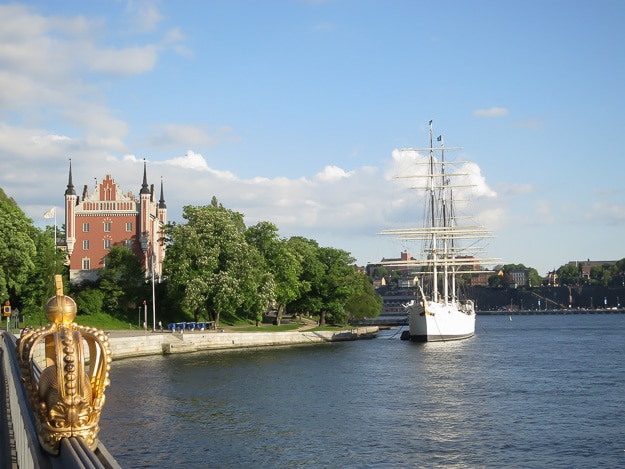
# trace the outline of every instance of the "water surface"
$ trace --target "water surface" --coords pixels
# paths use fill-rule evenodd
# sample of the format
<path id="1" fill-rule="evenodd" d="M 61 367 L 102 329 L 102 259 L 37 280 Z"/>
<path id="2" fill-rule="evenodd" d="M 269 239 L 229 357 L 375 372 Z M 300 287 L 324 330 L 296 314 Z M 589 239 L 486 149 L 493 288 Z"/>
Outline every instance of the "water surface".
<path id="1" fill-rule="evenodd" d="M 146 467 L 266 468 L 321 467 L 334 468 L 481 467 L 625 467 L 625 314 L 524 316 L 479 316 L 475 338 L 456 342 L 418 344 L 399 340 L 398 330 L 383 331 L 377 339 L 297 347 L 197 353 L 163 357 L 138 358 L 114 362 L 101 424 L 101 439 L 123 468 Z"/>

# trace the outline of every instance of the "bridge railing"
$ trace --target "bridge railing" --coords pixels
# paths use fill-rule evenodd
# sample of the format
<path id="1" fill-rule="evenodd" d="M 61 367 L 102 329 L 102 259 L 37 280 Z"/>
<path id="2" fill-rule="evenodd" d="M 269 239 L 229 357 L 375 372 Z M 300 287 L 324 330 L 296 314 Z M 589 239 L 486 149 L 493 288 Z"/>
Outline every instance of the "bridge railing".
<path id="1" fill-rule="evenodd" d="M 12 426 L 12 434 L 8 435 L 7 442 L 9 448 L 0 447 L 0 467 L 17 467 L 21 469 L 82 469 L 86 468 L 103 469 L 122 469 L 101 442 L 95 450 L 91 450 L 81 438 L 64 438 L 61 442 L 61 448 L 59 456 L 53 456 L 43 451 L 38 439 L 34 415 L 30 407 L 24 386 L 20 378 L 21 374 L 16 351 L 16 338 L 11 334 L 0 331 L 0 348 L 1 362 L 0 377 L 4 377 L 6 390 L 6 401 L 0 404 L 7 407 L 6 411 L 10 421 L 5 424 Z"/>
<path id="2" fill-rule="evenodd" d="M 37 467 L 34 463 L 44 456 L 39 446 L 34 420 L 23 385 L 20 380 L 21 375 L 16 352 L 16 338 L 11 334 L 2 332 L 2 371 L 6 381 L 7 395 L 7 413 L 10 413 L 10 420 L 12 424 L 12 439 L 15 461 L 20 469 Z"/>

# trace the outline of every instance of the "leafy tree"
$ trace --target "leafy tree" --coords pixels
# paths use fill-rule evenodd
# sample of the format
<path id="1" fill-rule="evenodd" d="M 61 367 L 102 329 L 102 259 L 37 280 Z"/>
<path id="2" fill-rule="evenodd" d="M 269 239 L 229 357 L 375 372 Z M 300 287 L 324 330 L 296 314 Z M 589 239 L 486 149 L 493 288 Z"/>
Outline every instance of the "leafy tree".
<path id="1" fill-rule="evenodd" d="M 105 312 L 114 316 L 120 316 L 125 320 L 133 320 L 135 305 L 144 296 L 145 280 L 145 273 L 140 261 L 130 249 L 120 245 L 111 247 L 105 259 L 105 267 L 98 270 L 98 287 L 103 294 L 103 308 Z"/>
<path id="2" fill-rule="evenodd" d="M 529 286 L 534 287 L 543 285 L 542 284 L 542 279 L 540 275 L 536 269 L 534 268 L 529 268 L 528 271 L 528 278 Z"/>
<path id="3" fill-rule="evenodd" d="M 183 217 L 188 223 L 169 225 L 166 230 L 168 246 L 167 254 L 164 261 L 164 271 L 167 282 L 168 293 L 179 297 L 183 310 L 192 314 L 196 321 L 205 313 L 218 324 L 222 313 L 233 317 L 247 301 L 248 306 L 252 301 L 249 296 L 251 291 L 264 291 L 257 284 L 263 279 L 251 263 L 258 258 L 250 253 L 250 247 L 245 239 L 245 228 L 242 215 L 224 208 L 213 198 L 211 205 L 201 207 L 187 206 L 183 207 Z"/>
<path id="4" fill-rule="evenodd" d="M 30 235 L 35 245 L 35 254 L 32 259 L 35 268 L 30 272 L 27 282 L 22 286 L 22 305 L 21 312 L 35 320 L 39 319 L 44 323 L 46 319 L 44 312 L 46 301 L 55 294 L 54 275 L 66 273 L 65 263 L 65 253 L 55 247 L 54 242 L 54 228 L 49 226 L 42 230 L 33 227 Z M 69 282 L 65 282 L 66 287 Z"/>
<path id="5" fill-rule="evenodd" d="M 562 266 L 556 271 L 558 278 L 558 282 L 563 285 L 578 285 L 580 277 L 580 267 L 572 264 L 567 264 Z"/>
<path id="6" fill-rule="evenodd" d="M 318 314 L 322 308 L 322 300 L 318 294 L 313 289 L 313 285 L 317 285 L 321 283 L 324 272 L 324 266 L 320 260 L 318 255 L 319 245 L 315 240 L 297 236 L 289 238 L 288 243 L 292 253 L 295 255 L 301 267 L 299 278 L 299 294 L 296 299 L 292 300 L 288 303 L 286 308 L 288 311 L 306 314 Z"/>
<path id="7" fill-rule="evenodd" d="M 377 317 L 381 312 L 383 304 L 383 300 L 381 296 L 377 294 L 369 278 L 364 274 L 360 273 L 355 276 L 356 282 L 360 281 L 360 288 L 355 284 L 356 291 L 349 297 L 346 303 L 345 308 L 351 319 L 360 319 Z"/>
<path id="8" fill-rule="evenodd" d="M 262 256 L 264 260 L 263 264 L 266 271 L 265 275 L 272 277 L 274 287 L 273 296 L 269 301 L 274 302 L 277 309 L 277 322 L 279 326 L 281 317 L 287 304 L 300 296 L 302 284 L 298 281 L 303 268 L 296 254 L 293 250 L 293 245 L 283 239 L 279 238 L 277 226 L 268 222 L 261 222 L 248 228 L 246 232 L 246 238 L 249 244 L 255 246 Z"/>
<path id="9" fill-rule="evenodd" d="M 327 315 L 335 324 L 345 324 L 347 321 L 347 314 L 345 310 L 345 305 L 350 296 L 354 293 L 359 285 L 356 281 L 356 275 L 358 275 L 353 265 L 355 260 L 350 253 L 336 248 L 324 247 L 319 250 L 320 259 L 324 266 L 325 270 L 321 285 L 317 285 L 317 290 L 322 299 L 323 307 L 320 313 L 320 325 L 325 325 Z"/>
<path id="10" fill-rule="evenodd" d="M 396 287 L 399 286 L 400 281 L 402 276 L 401 277 L 401 272 L 398 270 L 394 270 L 391 272 L 391 276 L 389 282 L 392 285 Z"/>
<path id="11" fill-rule="evenodd" d="M 609 285 L 612 281 L 612 267 L 608 264 L 604 264 L 600 266 L 592 266 L 590 270 L 590 279 L 592 284 L 597 285 L 605 286 Z"/>
<path id="12" fill-rule="evenodd" d="M 503 287 L 503 276 L 497 275 L 493 275 L 488 278 L 488 283 L 490 287 Z"/>
<path id="13" fill-rule="evenodd" d="M 306 288 L 300 297 L 289 305 L 289 309 L 320 315 L 320 325 L 325 325 L 327 317 L 336 323 L 345 323 L 347 316 L 344 306 L 347 300 L 355 290 L 355 270 L 353 266 L 354 259 L 345 251 L 333 248 L 318 247 L 317 241 L 296 237 L 288 241 L 293 244 L 295 251 L 300 257 L 303 268 L 300 280 L 306 283 Z"/>
<path id="14" fill-rule="evenodd" d="M 78 314 L 96 315 L 102 312 L 104 301 L 104 293 L 96 287 L 90 285 L 80 290 L 74 297 L 77 307 Z"/>
<path id="15" fill-rule="evenodd" d="M 0 300 L 9 299 L 15 307 L 18 303 L 18 299 L 36 266 L 34 260 L 37 250 L 35 243 L 31 237 L 34 230 L 31 222 L 17 205 L 14 200 L 7 197 L 4 192 L 0 190 Z"/>
<path id="16" fill-rule="evenodd" d="M 376 279 L 380 279 L 388 275 L 388 271 L 386 267 L 384 266 L 376 266 L 373 272 L 373 277 Z"/>

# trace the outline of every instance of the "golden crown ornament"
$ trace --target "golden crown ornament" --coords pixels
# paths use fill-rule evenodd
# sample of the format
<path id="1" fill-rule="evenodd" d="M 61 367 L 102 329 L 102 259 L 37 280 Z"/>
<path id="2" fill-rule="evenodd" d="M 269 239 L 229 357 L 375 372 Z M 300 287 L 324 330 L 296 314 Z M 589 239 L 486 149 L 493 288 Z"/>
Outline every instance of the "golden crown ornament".
<path id="1" fill-rule="evenodd" d="M 22 377 L 36 420 L 39 442 L 46 451 L 54 455 L 58 455 L 60 441 L 65 437 L 81 437 L 92 450 L 98 446 L 99 420 L 105 401 L 104 390 L 110 384 L 109 375 L 112 358 L 107 335 L 97 328 L 82 326 L 73 322 L 77 312 L 76 304 L 72 298 L 64 295 L 61 275 L 55 275 L 56 295 L 48 300 L 46 307 L 46 315 L 50 322 L 47 326 L 34 329 L 22 336 L 17 345 Z"/>

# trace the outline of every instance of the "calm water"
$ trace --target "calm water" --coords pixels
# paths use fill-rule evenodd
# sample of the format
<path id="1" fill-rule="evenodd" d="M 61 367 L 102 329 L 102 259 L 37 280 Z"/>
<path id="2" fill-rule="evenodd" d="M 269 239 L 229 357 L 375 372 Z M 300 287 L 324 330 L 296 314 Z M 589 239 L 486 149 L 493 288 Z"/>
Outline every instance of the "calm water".
<path id="1" fill-rule="evenodd" d="M 338 468 L 479 467 L 625 467 L 625 315 L 512 316 L 477 317 L 477 336 L 461 342 L 418 344 L 400 340 L 396 330 L 383 332 L 374 340 L 301 347 L 222 352 L 206 352 L 166 357 L 154 357 L 114 362 L 107 402 L 101 421 L 101 439 L 123 467 L 289 468 L 298 467 Z"/>

